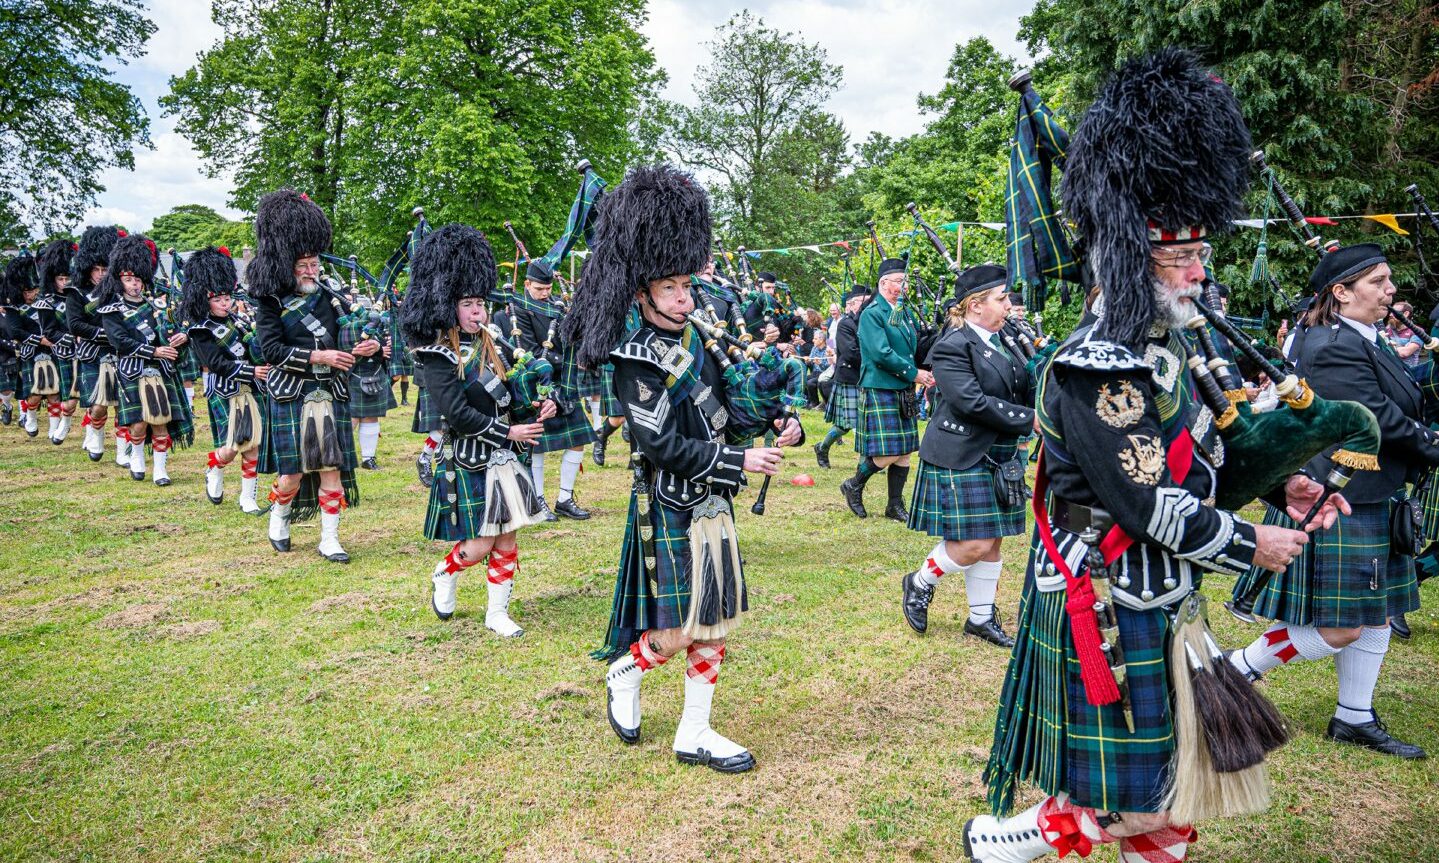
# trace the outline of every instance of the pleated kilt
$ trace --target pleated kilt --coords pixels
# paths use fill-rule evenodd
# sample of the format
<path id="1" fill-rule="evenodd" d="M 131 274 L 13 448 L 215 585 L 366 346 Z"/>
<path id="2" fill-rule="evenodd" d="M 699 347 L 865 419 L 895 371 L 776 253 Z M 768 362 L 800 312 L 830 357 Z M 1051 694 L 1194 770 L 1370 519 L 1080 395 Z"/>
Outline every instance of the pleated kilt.
<path id="1" fill-rule="evenodd" d="M 1439 541 L 1439 467 L 1431 471 L 1420 498 L 1423 509 L 1423 521 L 1422 526 L 1423 538 L 1429 542 Z"/>
<path id="2" fill-rule="evenodd" d="M 610 620 L 604 647 L 592 654 L 596 659 L 610 659 L 628 649 L 646 630 L 684 627 L 690 610 L 692 564 L 689 532 L 693 518 L 691 512 L 672 509 L 655 500 L 651 502 L 650 522 L 654 529 L 655 562 L 654 571 L 647 576 L 639 524 L 637 495 L 632 492 Z M 738 598 L 740 611 L 748 610 L 747 589 Z"/>
<path id="3" fill-rule="evenodd" d="M 207 398 L 208 415 L 215 450 L 225 446 L 228 437 L 229 415 L 229 399 L 212 393 Z M 263 424 L 268 420 L 267 398 L 265 393 L 252 387 L 251 393 L 260 410 L 260 419 Z M 267 427 L 261 438 L 262 446 L 268 433 Z"/>
<path id="4" fill-rule="evenodd" d="M 825 407 L 824 417 L 825 421 L 844 430 L 850 430 L 858 427 L 861 394 L 859 386 L 854 384 L 835 383 Z"/>
<path id="5" fill-rule="evenodd" d="M 914 452 L 920 447 L 917 418 L 902 418 L 900 410 L 901 391 L 866 388 L 862 388 L 859 435 L 856 439 L 856 449 L 862 456 L 885 456 L 902 455 Z"/>
<path id="6" fill-rule="evenodd" d="M 950 541 L 996 538 L 1024 533 L 1026 508 L 1022 504 L 1012 507 L 1001 506 L 996 499 L 991 471 L 983 462 L 964 470 L 949 469 L 921 460 L 913 489 L 908 527 Z M 1001 463 L 1011 460 L 1016 452 L 1016 444 L 996 444 L 989 450 L 989 456 Z"/>
<path id="7" fill-rule="evenodd" d="M 202 371 L 198 357 L 187 343 L 178 349 L 178 357 L 176 364 L 178 379 L 183 382 L 192 382 L 201 377 Z"/>
<path id="8" fill-rule="evenodd" d="M 605 388 L 605 382 L 600 372 L 589 370 L 580 370 L 578 380 L 578 393 L 581 398 L 587 398 L 597 396 L 603 396 Z"/>
<path id="9" fill-rule="evenodd" d="M 53 358 L 59 372 L 60 390 L 58 398 L 62 401 L 78 398 L 78 362 L 73 359 L 67 359 Z"/>
<path id="10" fill-rule="evenodd" d="M 614 394 L 614 370 L 612 364 L 606 363 L 600 367 L 601 389 L 601 411 L 607 417 L 620 417 L 624 416 L 623 406 Z"/>
<path id="11" fill-rule="evenodd" d="M 287 475 L 303 473 L 300 449 L 302 415 L 304 400 L 302 396 L 289 401 L 266 399 L 264 404 L 266 423 L 260 458 L 260 472 Z M 336 399 L 331 401 L 343 461 L 342 470 L 352 471 L 358 466 L 349 403 Z M 311 392 L 315 387 L 314 382 L 307 381 L 305 392 Z"/>
<path id="12" fill-rule="evenodd" d="M 1332 528 L 1317 530 L 1284 573 L 1274 574 L 1255 602 L 1255 615 L 1300 626 L 1338 627 L 1383 626 L 1389 618 L 1419 608 L 1418 586 L 1411 556 L 1392 552 L 1389 525 L 1390 510 L 1400 504 L 1393 499 L 1384 502 L 1352 505 L 1353 515 L 1340 517 Z M 1298 529 L 1294 521 L 1273 507 L 1267 507 L 1263 523 Z M 1235 582 L 1235 596 L 1241 596 L 1261 573 L 1256 567 Z"/>
<path id="13" fill-rule="evenodd" d="M 33 361 L 22 360 L 19 364 L 19 388 L 17 391 L 17 395 L 22 398 L 29 398 L 35 385 L 34 370 L 34 365 Z"/>
<path id="14" fill-rule="evenodd" d="M 1052 796 L 1067 791 L 1076 805 L 1107 811 L 1159 812 L 1175 746 L 1166 651 L 1170 623 L 1163 609 L 1139 612 L 1115 606 L 1125 655 L 1136 732 L 1130 734 L 1118 703 L 1096 707 L 1087 702 L 1065 610 L 1066 591 L 1039 592 L 1034 581 L 1035 550 L 1032 546 L 1011 657 L 1000 697 L 992 750 L 984 774 L 990 806 L 999 815 L 1010 811 L 1019 782 L 1030 782 Z"/>
<path id="15" fill-rule="evenodd" d="M 359 378 L 352 375 L 349 382 L 349 411 L 352 418 L 371 418 L 384 417 L 388 411 L 398 407 L 390 381 L 386 379 L 378 393 L 371 395 L 362 392 Z"/>
<path id="16" fill-rule="evenodd" d="M 0 392 L 15 392 L 23 398 L 23 393 L 17 392 L 20 385 L 20 363 L 16 362 L 0 365 Z"/>
<path id="17" fill-rule="evenodd" d="M 569 414 L 552 417 L 544 422 L 544 432 L 535 444 L 535 451 L 545 453 L 564 450 L 593 443 L 595 435 L 584 410 L 577 402 Z"/>
<path id="18" fill-rule="evenodd" d="M 438 480 L 431 486 L 423 531 L 426 538 L 432 540 L 455 542 L 480 537 L 484 521 L 486 476 L 484 470 L 472 471 L 456 466 L 455 471 L 456 501 L 454 505 L 458 516 L 455 523 L 451 523 L 449 516 L 450 505 L 444 498 L 448 491 L 440 486 L 448 484 Z"/>
<path id="19" fill-rule="evenodd" d="M 425 387 L 417 387 L 414 412 L 412 419 L 412 432 L 420 434 L 427 434 L 432 431 L 439 429 L 442 421 L 441 413 L 434 401 L 428 395 Z"/>
<path id="20" fill-rule="evenodd" d="M 87 362 L 78 362 L 78 376 L 77 389 L 80 406 L 87 408 L 93 407 L 95 403 L 92 396 L 100 377 L 100 361 L 98 360 Z"/>
<path id="21" fill-rule="evenodd" d="M 183 390 L 174 378 L 162 375 L 171 413 L 171 421 L 167 426 L 167 432 L 176 446 L 187 446 L 193 443 L 194 433 L 193 415 L 190 410 L 189 401 Z M 118 377 L 120 401 L 115 416 L 116 426 L 127 426 L 144 421 L 140 392 L 139 377 L 129 379 Z"/>
<path id="22" fill-rule="evenodd" d="M 395 345 L 392 350 L 392 354 L 388 361 L 389 367 L 389 374 L 393 377 L 409 377 L 414 375 L 414 361 L 409 349 Z"/>

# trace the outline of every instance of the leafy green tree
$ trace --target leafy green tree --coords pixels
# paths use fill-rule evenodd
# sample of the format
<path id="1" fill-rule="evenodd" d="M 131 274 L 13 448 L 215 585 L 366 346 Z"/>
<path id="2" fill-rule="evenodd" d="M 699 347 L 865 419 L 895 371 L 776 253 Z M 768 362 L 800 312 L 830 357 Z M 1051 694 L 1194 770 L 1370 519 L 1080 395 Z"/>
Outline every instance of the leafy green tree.
<path id="1" fill-rule="evenodd" d="M 140 102 L 127 87 L 113 81 L 110 67 L 141 56 L 155 26 L 144 14 L 141 0 L 30 0 L 0 4 L 0 91 L 0 223 L 27 223 L 48 231 L 71 226 L 104 189 L 98 176 L 109 167 L 133 168 L 135 146 L 149 146 L 148 121 Z"/>

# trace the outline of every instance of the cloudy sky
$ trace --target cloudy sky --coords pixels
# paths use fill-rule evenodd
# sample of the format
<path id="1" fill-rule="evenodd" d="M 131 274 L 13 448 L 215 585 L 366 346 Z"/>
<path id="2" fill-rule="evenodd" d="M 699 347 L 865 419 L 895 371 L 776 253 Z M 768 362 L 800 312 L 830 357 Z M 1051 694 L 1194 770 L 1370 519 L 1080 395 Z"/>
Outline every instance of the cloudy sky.
<path id="1" fill-rule="evenodd" d="M 863 141 L 873 129 L 897 138 L 920 130 L 924 124 L 915 104 L 917 93 L 937 91 L 955 44 L 977 36 L 986 35 L 1001 52 L 1023 59 L 1025 47 L 1015 40 L 1019 17 L 1030 10 L 1034 0 L 753 0 L 747 3 L 716 3 L 711 0 L 651 0 L 649 20 L 644 30 L 669 78 L 666 98 L 691 103 L 694 71 L 708 60 L 703 45 L 729 16 L 747 7 L 773 27 L 800 34 L 806 41 L 819 43 L 844 70 L 844 85 L 828 107 L 844 121 L 854 142 Z M 228 177 L 206 178 L 197 155 L 174 129 L 174 119 L 161 117 L 157 99 L 167 91 L 169 78 L 192 65 L 196 53 L 220 38 L 220 30 L 208 18 L 209 3 L 199 0 L 152 0 L 149 11 L 158 28 L 146 56 L 119 71 L 116 78 L 131 86 L 149 113 L 154 150 L 137 151 L 135 172 L 109 171 L 101 181 L 107 188 L 82 223 L 120 223 L 140 231 L 176 204 L 206 203 L 233 218 L 243 215 L 225 206 L 230 186 Z"/>

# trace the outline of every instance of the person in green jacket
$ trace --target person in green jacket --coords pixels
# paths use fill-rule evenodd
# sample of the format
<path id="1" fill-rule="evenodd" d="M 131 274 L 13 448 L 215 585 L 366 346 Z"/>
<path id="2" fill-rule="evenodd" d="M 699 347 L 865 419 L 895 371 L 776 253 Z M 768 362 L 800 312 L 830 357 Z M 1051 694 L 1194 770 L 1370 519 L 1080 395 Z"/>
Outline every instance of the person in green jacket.
<path id="1" fill-rule="evenodd" d="M 860 518 L 868 517 L 863 502 L 864 487 L 871 476 L 888 469 L 888 502 L 884 516 L 906 524 L 909 518 L 902 497 L 909 470 L 910 455 L 919 447 L 915 385 L 930 387 L 934 382 L 931 373 L 918 367 L 916 353 L 919 342 L 919 322 L 909 309 L 899 303 L 908 285 L 904 259 L 885 259 L 878 269 L 878 293 L 860 314 L 858 333 L 862 368 L 859 440 L 860 460 L 855 475 L 841 483 L 841 491 L 849 508 Z"/>

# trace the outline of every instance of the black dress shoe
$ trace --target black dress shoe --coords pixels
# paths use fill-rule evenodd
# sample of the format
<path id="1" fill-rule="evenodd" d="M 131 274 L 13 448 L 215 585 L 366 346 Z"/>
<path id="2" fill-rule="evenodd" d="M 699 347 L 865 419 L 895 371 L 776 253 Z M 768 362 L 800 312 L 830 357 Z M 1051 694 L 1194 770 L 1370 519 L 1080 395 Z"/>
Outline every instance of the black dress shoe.
<path id="1" fill-rule="evenodd" d="M 592 459 L 595 465 L 603 467 L 605 463 L 607 440 L 603 435 L 597 435 L 594 441 L 592 451 Z"/>
<path id="2" fill-rule="evenodd" d="M 434 479 L 434 464 L 431 456 L 427 451 L 422 451 L 416 459 L 416 469 L 419 480 L 424 487 L 428 488 L 432 487 Z"/>
<path id="3" fill-rule="evenodd" d="M 0 424 L 7 425 L 13 424 L 14 410 L 13 404 L 9 403 L 0 408 Z"/>
<path id="4" fill-rule="evenodd" d="M 885 517 L 907 525 L 909 518 L 909 513 L 901 502 L 891 501 L 888 505 L 885 512 Z"/>
<path id="5" fill-rule="evenodd" d="M 144 481 L 146 475 L 142 472 L 138 472 L 131 471 L 130 473 L 133 480 L 138 481 Z"/>
<path id="6" fill-rule="evenodd" d="M 369 470 L 378 470 L 378 466 L 377 461 L 373 456 L 362 460 L 360 464 L 361 468 Z"/>
<path id="7" fill-rule="evenodd" d="M 611 708 L 613 693 L 607 690 L 607 718 L 612 729 L 624 744 L 635 745 L 640 741 L 641 728 L 628 729 L 623 727 L 616 721 Z"/>
<path id="8" fill-rule="evenodd" d="M 997 646 L 1010 650 L 1014 645 L 1014 639 L 1004 631 L 997 617 L 991 617 L 991 619 L 982 624 L 976 624 L 966 618 L 963 630 L 965 634 L 972 635 Z"/>
<path id="9" fill-rule="evenodd" d="M 34 438 L 38 435 L 38 423 L 34 430 L 26 429 L 27 436 Z"/>
<path id="10" fill-rule="evenodd" d="M 87 451 L 87 454 L 92 462 L 97 462 L 101 460 L 104 456 L 104 452 L 93 452 Z"/>
<path id="11" fill-rule="evenodd" d="M 559 520 L 557 516 L 551 509 L 543 497 L 539 497 L 538 501 L 546 522 L 556 522 Z"/>
<path id="12" fill-rule="evenodd" d="M 337 553 L 329 554 L 321 554 L 327 561 L 342 564 L 348 564 L 350 561 L 350 556 L 346 553 L 342 551 Z"/>
<path id="13" fill-rule="evenodd" d="M 172 485 L 172 480 L 168 477 L 162 477 L 164 478 L 159 478 L 154 481 L 158 487 L 166 487 Z"/>
<path id="14" fill-rule="evenodd" d="M 817 463 L 820 468 L 827 469 L 831 468 L 828 449 L 817 443 L 813 448 L 816 455 Z"/>
<path id="15" fill-rule="evenodd" d="M 1402 640 L 1406 641 L 1410 640 L 1412 633 L 1405 614 L 1402 613 L 1390 619 L 1390 627 L 1394 636 Z"/>
<path id="16" fill-rule="evenodd" d="M 554 513 L 575 520 L 588 520 L 591 516 L 590 512 L 580 507 L 573 497 L 555 504 Z"/>
<path id="17" fill-rule="evenodd" d="M 902 577 L 902 612 L 907 622 L 915 632 L 922 634 L 927 631 L 927 612 L 933 598 L 934 591 L 933 587 L 926 587 L 917 583 L 916 578 L 917 573 L 912 572 Z"/>
<path id="18" fill-rule="evenodd" d="M 756 765 L 753 755 L 747 751 L 725 758 L 716 758 L 707 750 L 702 749 L 695 753 L 676 752 L 677 761 L 682 764 L 707 766 L 719 772 L 729 774 L 741 773 L 753 769 Z"/>
<path id="19" fill-rule="evenodd" d="M 288 537 L 282 540 L 270 539 L 273 548 L 277 551 L 288 553 L 291 549 L 291 541 Z"/>
<path id="20" fill-rule="evenodd" d="M 840 490 L 849 509 L 860 518 L 867 518 L 867 512 L 863 503 L 863 489 L 856 487 L 853 483 L 853 477 L 841 483 Z"/>
<path id="21" fill-rule="evenodd" d="M 1336 718 L 1331 718 L 1325 736 L 1337 742 L 1356 744 L 1380 753 L 1412 760 L 1427 758 L 1425 751 L 1419 746 L 1399 740 L 1388 733 L 1387 728 L 1374 712 L 1375 719 L 1370 722 L 1359 724 L 1352 724 Z"/>

